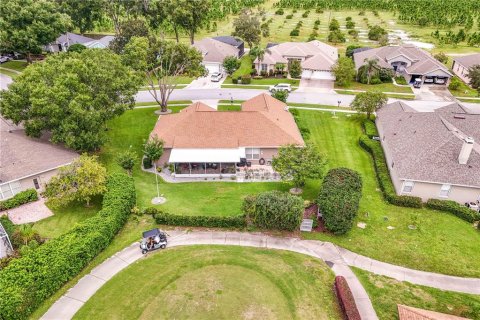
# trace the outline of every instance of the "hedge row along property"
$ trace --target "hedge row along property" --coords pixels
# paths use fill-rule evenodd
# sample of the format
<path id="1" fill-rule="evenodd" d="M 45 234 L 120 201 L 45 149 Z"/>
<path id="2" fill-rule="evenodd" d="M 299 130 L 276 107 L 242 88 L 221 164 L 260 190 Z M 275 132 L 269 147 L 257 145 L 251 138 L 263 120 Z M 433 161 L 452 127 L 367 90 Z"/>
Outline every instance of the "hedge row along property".
<path id="1" fill-rule="evenodd" d="M 26 190 L 18 193 L 13 197 L 9 199 L 2 201 L 0 201 L 0 211 L 11 209 L 27 203 L 32 202 L 38 200 L 38 195 L 35 189 L 28 189 Z"/>
<path id="2" fill-rule="evenodd" d="M 95 216 L 84 221 L 63 235 L 48 242 L 18 259 L 13 260 L 6 268 L 0 271 L 0 319 L 25 319 L 46 299 L 58 290 L 63 285 L 78 274 L 96 255 L 106 248 L 126 221 L 135 204 L 136 198 L 134 183 L 132 178 L 124 174 L 114 174 L 109 177 L 107 184 L 107 191 L 104 195 L 102 208 Z"/>

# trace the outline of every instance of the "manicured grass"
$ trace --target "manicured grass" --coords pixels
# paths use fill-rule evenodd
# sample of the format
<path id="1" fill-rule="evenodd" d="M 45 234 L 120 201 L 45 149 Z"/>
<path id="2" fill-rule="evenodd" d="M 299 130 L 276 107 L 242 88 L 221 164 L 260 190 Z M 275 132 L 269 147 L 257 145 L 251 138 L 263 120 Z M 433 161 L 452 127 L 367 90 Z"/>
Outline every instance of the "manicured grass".
<path id="1" fill-rule="evenodd" d="M 161 318 L 168 319 L 176 318 L 217 319 L 341 319 L 339 309 L 332 290 L 333 274 L 326 264 L 316 259 L 304 255 L 283 251 L 227 246 L 189 246 L 191 247 L 176 248 L 152 254 L 128 267 L 108 282 L 79 310 L 74 319 L 110 318 L 141 319 Z M 125 287 L 130 292 L 135 294 L 126 294 Z"/>
<path id="2" fill-rule="evenodd" d="M 190 100 L 171 100 L 173 101 L 169 101 L 168 104 L 173 104 L 171 105 L 180 104 L 184 104 L 188 105 L 192 103 L 192 101 Z M 157 102 L 153 101 L 154 102 L 139 102 L 134 105 L 136 106 L 158 106 Z"/>
<path id="3" fill-rule="evenodd" d="M 375 259 L 416 269 L 463 276 L 480 277 L 480 262 L 477 245 L 480 240 L 480 233 L 470 224 L 450 214 L 426 209 L 417 209 L 397 207 L 386 203 L 378 186 L 371 158 L 358 144 L 358 139 L 361 134 L 361 126 L 362 116 L 337 113 L 338 118 L 333 119 L 330 112 L 298 110 L 302 126 L 310 129 L 310 140 L 316 144 L 321 152 L 327 156 L 329 168 L 346 167 L 356 170 L 361 174 L 364 186 L 357 222 L 365 222 L 368 226 L 364 229 L 358 228 L 355 223 L 353 228 L 347 235 L 335 236 L 319 233 L 303 233 L 304 238 L 331 241 L 353 251 Z M 417 230 L 408 229 L 409 224 L 417 224 Z M 394 226 L 394 230 L 387 229 L 388 226 Z"/>
<path id="4" fill-rule="evenodd" d="M 54 238 L 59 236 L 72 228 L 75 224 L 93 216 L 101 209 L 101 197 L 93 198 L 89 207 L 85 207 L 84 203 L 75 202 L 65 207 L 52 209 L 54 215 L 46 219 L 34 223 L 33 229 L 40 233 L 41 236 L 47 238 Z"/>
<path id="5" fill-rule="evenodd" d="M 386 94 L 388 98 L 392 98 L 406 100 L 413 100 L 415 99 L 415 95 L 413 94 L 399 94 L 390 93 Z M 362 92 L 355 91 L 343 90 L 335 89 L 336 94 L 355 95 L 360 93 Z"/>
<path id="6" fill-rule="evenodd" d="M 300 81 L 299 79 L 277 78 L 271 78 L 253 79 L 252 77 L 250 85 L 260 85 L 262 86 L 273 85 L 281 83 L 285 83 L 290 84 L 293 86 L 298 86 Z M 227 78 L 224 82 L 224 84 L 232 84 L 232 78 L 228 77 Z M 246 85 L 238 84 L 238 86 L 244 87 L 249 85 Z M 225 86 L 226 88 L 230 87 L 231 89 L 232 85 L 227 85 L 229 86 Z M 224 87 L 223 84 L 222 87 Z"/>
<path id="7" fill-rule="evenodd" d="M 232 76 L 237 78 L 242 76 L 243 75 L 249 75 L 252 69 L 252 62 L 253 64 L 252 58 L 249 54 L 245 54 L 240 60 L 241 64 L 239 68 L 232 74 Z"/>
<path id="8" fill-rule="evenodd" d="M 9 61 L 2 64 L 0 66 L 6 68 L 15 70 L 20 72 L 24 70 L 28 65 L 29 64 L 25 61 L 15 60 L 11 61 Z"/>
<path id="9" fill-rule="evenodd" d="M 353 270 L 366 290 L 371 300 L 379 318 L 383 320 L 391 320 L 398 319 L 398 313 L 397 304 L 401 304 L 418 308 L 474 319 L 480 319 L 480 295 L 472 295 L 440 290 L 438 289 L 412 284 L 408 282 L 401 282 L 384 276 L 376 275 L 360 269 L 353 268 Z"/>
<path id="10" fill-rule="evenodd" d="M 3 68 L 0 65 L 0 74 L 3 74 L 10 77 L 10 78 L 15 79 L 19 74 Z"/>
<path id="11" fill-rule="evenodd" d="M 476 99 L 472 99 L 456 98 L 460 101 L 470 103 L 480 103 L 480 100 Z"/>
<path id="12" fill-rule="evenodd" d="M 364 84 L 357 82 L 353 82 L 347 86 L 339 86 L 335 84 L 335 89 L 344 90 L 359 90 L 366 91 L 383 92 L 404 93 L 408 93 L 413 94 L 412 89 L 409 87 L 397 86 L 392 83 L 384 83 L 372 85 Z"/>
<path id="13" fill-rule="evenodd" d="M 455 76 L 460 82 L 460 87 L 456 90 L 450 90 L 450 91 L 454 96 L 461 97 L 480 97 L 478 91 L 474 89 L 471 88 L 456 76 Z"/>
<path id="14" fill-rule="evenodd" d="M 239 105 L 218 105 L 217 111 L 241 111 L 241 106 Z"/>

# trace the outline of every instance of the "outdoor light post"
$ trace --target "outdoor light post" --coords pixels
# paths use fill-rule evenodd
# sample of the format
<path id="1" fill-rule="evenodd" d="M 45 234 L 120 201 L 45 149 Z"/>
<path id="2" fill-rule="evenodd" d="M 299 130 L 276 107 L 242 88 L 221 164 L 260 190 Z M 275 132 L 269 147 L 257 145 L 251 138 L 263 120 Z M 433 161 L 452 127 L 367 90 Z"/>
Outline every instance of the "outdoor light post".
<path id="1" fill-rule="evenodd" d="M 157 193 L 157 197 L 160 198 L 159 190 L 158 179 L 157 170 L 156 163 L 154 160 L 154 168 L 155 172 L 156 184 Z"/>
<path id="2" fill-rule="evenodd" d="M 340 107 L 341 101 L 339 100 L 337 101 L 338 107 L 339 109 Z"/>

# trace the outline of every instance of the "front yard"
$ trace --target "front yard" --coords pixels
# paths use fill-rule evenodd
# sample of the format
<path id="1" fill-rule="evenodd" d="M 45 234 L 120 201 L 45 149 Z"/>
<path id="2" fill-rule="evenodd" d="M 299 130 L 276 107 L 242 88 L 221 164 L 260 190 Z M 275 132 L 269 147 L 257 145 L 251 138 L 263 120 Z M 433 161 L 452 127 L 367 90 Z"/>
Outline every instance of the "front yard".
<path id="1" fill-rule="evenodd" d="M 382 92 L 403 93 L 414 94 L 410 86 L 398 86 L 391 83 L 384 83 L 372 85 L 365 84 L 355 81 L 353 81 L 350 85 L 346 86 L 338 86 L 336 83 L 334 88 L 338 93 L 338 90 L 356 90 L 365 91 Z"/>

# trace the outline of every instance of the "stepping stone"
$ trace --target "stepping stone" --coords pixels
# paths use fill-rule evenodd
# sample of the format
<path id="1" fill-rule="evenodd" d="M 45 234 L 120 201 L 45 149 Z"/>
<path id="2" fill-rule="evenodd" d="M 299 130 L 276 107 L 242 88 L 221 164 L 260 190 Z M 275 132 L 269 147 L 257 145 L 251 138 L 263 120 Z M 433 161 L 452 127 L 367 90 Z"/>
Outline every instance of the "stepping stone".
<path id="1" fill-rule="evenodd" d="M 362 228 L 360 229 L 365 229 L 367 225 L 367 224 L 363 222 L 359 222 L 358 224 L 357 222 L 357 227 Z"/>
<path id="2" fill-rule="evenodd" d="M 387 228 L 388 230 L 392 230 L 396 228 L 392 226 L 388 226 Z"/>

